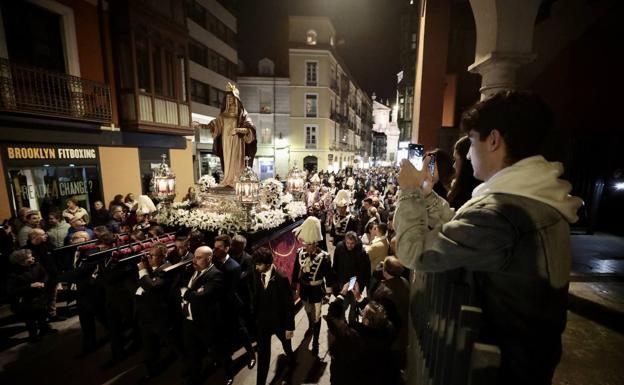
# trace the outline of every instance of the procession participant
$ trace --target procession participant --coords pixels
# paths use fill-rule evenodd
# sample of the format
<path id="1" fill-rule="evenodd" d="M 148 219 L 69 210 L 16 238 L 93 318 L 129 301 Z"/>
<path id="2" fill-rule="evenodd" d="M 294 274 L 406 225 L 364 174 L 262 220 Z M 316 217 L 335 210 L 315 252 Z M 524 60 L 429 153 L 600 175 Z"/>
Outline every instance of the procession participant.
<path id="1" fill-rule="evenodd" d="M 294 316 L 295 312 L 294 302 L 289 284 L 288 278 L 273 265 L 273 254 L 268 248 L 260 248 L 253 253 L 253 262 L 255 266 L 255 272 L 254 307 L 256 311 L 258 338 L 258 360 L 257 385 L 265 385 L 270 363 L 271 351 L 271 335 L 276 335 L 280 341 L 290 364 L 294 364 L 294 356 L 291 341 L 295 326 Z"/>
<path id="2" fill-rule="evenodd" d="M 302 225 L 293 231 L 299 239 L 306 245 L 299 249 L 294 265 L 292 282 L 299 285 L 299 296 L 303 302 L 309 324 L 306 337 L 313 333 L 312 352 L 317 355 L 319 350 L 319 339 L 321 324 L 321 309 L 322 301 L 326 294 L 331 293 L 331 263 L 329 255 L 317 246 L 317 242 L 323 240 L 319 218 L 311 216 L 306 219 Z"/>
<path id="3" fill-rule="evenodd" d="M 348 207 L 351 203 L 351 199 L 349 191 L 345 190 L 340 190 L 336 195 L 334 202 L 338 212 L 334 215 L 332 225 L 330 232 L 334 246 L 336 246 L 339 242 L 344 240 L 345 234 L 349 231 L 357 231 L 358 227 L 358 221 L 353 215 L 348 212 Z"/>

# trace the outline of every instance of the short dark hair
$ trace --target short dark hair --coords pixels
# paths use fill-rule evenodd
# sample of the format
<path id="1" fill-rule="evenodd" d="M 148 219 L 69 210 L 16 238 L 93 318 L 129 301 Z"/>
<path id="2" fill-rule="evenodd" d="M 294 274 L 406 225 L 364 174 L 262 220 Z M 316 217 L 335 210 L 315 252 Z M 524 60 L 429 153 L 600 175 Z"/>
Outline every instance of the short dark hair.
<path id="1" fill-rule="evenodd" d="M 363 199 L 363 203 L 367 203 L 372 205 L 373 203 L 373 202 L 372 198 L 368 197 Z"/>
<path id="2" fill-rule="evenodd" d="M 370 301 L 367 305 L 362 315 L 364 319 L 368 320 L 368 326 L 373 329 L 382 329 L 388 326 L 389 322 L 385 308 L 379 303 L 375 301 Z"/>
<path id="3" fill-rule="evenodd" d="M 77 207 L 78 205 L 78 200 L 76 198 L 72 197 L 71 197 L 67 199 L 67 202 L 71 202 L 75 204 Z"/>
<path id="4" fill-rule="evenodd" d="M 255 264 L 272 264 L 273 262 L 273 255 L 271 251 L 271 250 L 265 247 L 260 247 L 262 248 L 259 248 L 254 252 L 252 256 L 253 262 Z"/>
<path id="5" fill-rule="evenodd" d="M 384 235 L 388 232 L 387 231 L 388 227 L 386 223 L 378 223 L 373 226 L 376 226 L 383 236 Z"/>
<path id="6" fill-rule="evenodd" d="M 527 157 L 540 154 L 543 142 L 552 128 L 552 112 L 546 103 L 539 97 L 532 93 L 524 91 L 502 91 L 485 100 L 478 102 L 462 114 L 461 123 L 461 128 L 463 132 L 475 131 L 479 133 L 479 138 L 482 142 L 493 130 L 498 130 L 505 141 L 507 151 L 507 161 L 512 164 Z"/>
<path id="7" fill-rule="evenodd" d="M 214 238 L 215 244 L 218 240 L 219 241 L 223 242 L 225 247 L 230 247 L 231 243 L 231 238 L 230 236 L 226 234 L 223 234 L 218 236 Z"/>
<path id="8" fill-rule="evenodd" d="M 30 211 L 26 214 L 26 219 L 29 220 L 30 220 L 32 216 L 37 215 L 39 215 L 39 212 L 34 210 Z"/>
<path id="9" fill-rule="evenodd" d="M 162 227 L 158 225 L 154 225 L 149 227 L 148 232 L 152 231 L 154 233 L 151 235 L 154 235 L 158 237 L 164 234 L 164 231 Z"/>

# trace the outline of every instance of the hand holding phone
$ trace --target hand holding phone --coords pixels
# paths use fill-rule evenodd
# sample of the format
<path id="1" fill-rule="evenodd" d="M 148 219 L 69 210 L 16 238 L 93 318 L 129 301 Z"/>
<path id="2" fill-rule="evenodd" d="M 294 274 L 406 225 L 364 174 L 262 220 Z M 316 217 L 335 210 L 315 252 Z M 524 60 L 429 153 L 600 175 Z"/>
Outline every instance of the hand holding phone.
<path id="1" fill-rule="evenodd" d="M 358 277 L 354 276 L 350 278 L 349 282 L 348 291 L 352 291 L 355 286 L 356 280 L 357 282 L 357 278 Z"/>
<path id="2" fill-rule="evenodd" d="M 422 171 L 423 167 L 424 151 L 424 147 L 419 144 L 410 143 L 408 146 L 408 159 L 418 171 Z"/>

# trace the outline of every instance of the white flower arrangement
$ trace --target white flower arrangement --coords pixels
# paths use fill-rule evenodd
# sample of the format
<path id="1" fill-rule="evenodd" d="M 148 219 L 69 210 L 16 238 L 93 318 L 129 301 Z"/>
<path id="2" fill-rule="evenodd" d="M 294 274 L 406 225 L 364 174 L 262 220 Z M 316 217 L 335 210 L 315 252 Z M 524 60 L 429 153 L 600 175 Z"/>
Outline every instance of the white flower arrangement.
<path id="1" fill-rule="evenodd" d="M 287 220 L 294 220 L 305 215 L 307 211 L 304 202 L 289 201 L 283 209 L 268 207 L 268 205 L 259 205 L 259 210 L 252 213 L 252 221 L 250 230 L 245 227 L 245 222 L 242 217 L 243 213 L 239 208 L 220 213 L 204 208 L 191 208 L 188 203 L 178 202 L 168 206 L 159 205 L 158 210 L 153 218 L 157 223 L 169 226 L 176 226 L 222 233 L 234 233 L 246 231 L 253 232 L 272 229 L 280 226 Z"/>
<path id="2" fill-rule="evenodd" d="M 289 192 L 287 192 L 281 196 L 281 205 L 287 204 L 293 202 L 293 198 L 294 199 L 291 193 Z"/>
<path id="3" fill-rule="evenodd" d="M 273 178 L 269 178 L 261 182 L 260 197 L 260 202 L 269 206 L 275 209 L 279 208 L 281 205 L 281 198 L 283 190 L 283 186 L 281 182 Z"/>
<path id="4" fill-rule="evenodd" d="M 293 220 L 297 218 L 301 217 L 307 214 L 307 208 L 304 202 L 296 201 L 292 201 L 286 205 L 284 209 L 284 210 L 286 214 L 289 218 Z"/>
<path id="5" fill-rule="evenodd" d="M 199 178 L 198 182 L 197 182 L 200 191 L 205 193 L 206 192 L 211 188 L 216 187 L 217 185 L 215 178 L 208 174 L 206 174 Z"/>

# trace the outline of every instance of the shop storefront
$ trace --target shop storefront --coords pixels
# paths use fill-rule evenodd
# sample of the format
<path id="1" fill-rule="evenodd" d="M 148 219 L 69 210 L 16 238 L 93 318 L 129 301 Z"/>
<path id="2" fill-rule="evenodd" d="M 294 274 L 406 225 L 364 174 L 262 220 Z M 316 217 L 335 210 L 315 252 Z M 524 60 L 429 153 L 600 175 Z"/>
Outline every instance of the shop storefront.
<path id="1" fill-rule="evenodd" d="M 19 144 L 5 144 L 1 146 L 2 154 L 3 173 L 6 179 L 6 186 L 12 211 L 16 213 L 20 208 L 25 207 L 40 211 L 45 218 L 52 209 L 64 209 L 68 198 L 74 198 L 78 201 L 80 206 L 90 211 L 94 201 L 103 199 L 100 171 L 98 167 L 99 157 L 98 148 L 70 145 L 41 145 Z"/>

